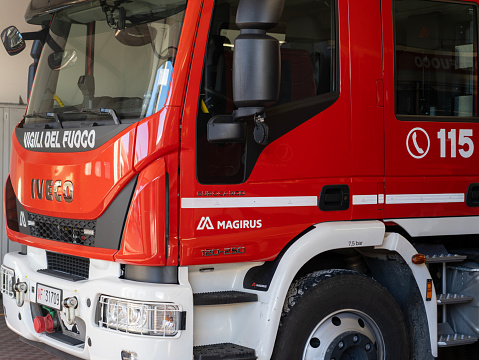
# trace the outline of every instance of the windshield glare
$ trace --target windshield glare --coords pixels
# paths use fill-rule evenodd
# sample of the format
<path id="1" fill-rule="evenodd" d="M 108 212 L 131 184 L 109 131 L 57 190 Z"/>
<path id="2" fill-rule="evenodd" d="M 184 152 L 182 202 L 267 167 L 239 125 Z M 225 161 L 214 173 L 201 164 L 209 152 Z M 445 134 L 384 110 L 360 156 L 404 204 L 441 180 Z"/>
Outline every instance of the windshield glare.
<path id="1" fill-rule="evenodd" d="M 61 122 L 84 120 L 87 122 L 107 119 L 112 123 L 117 123 L 109 110 L 113 110 L 121 123 L 137 121 L 158 111 L 165 105 L 179 40 L 186 4 L 185 0 L 148 0 L 121 2 L 111 2 L 103 0 L 88 5 L 75 7 L 58 12 L 54 16 L 51 27 L 38 67 L 25 121 L 25 125 L 51 123 L 56 121 L 52 115 L 56 114 Z"/>

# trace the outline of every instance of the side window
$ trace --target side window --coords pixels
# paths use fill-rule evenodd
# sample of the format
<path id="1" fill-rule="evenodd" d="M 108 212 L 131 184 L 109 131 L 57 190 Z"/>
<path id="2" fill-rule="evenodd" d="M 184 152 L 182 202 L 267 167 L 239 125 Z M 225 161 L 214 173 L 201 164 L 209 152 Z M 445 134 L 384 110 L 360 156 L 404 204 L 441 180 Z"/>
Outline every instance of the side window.
<path id="1" fill-rule="evenodd" d="M 441 1 L 421 0 L 394 0 L 395 33 L 396 99 L 396 113 L 399 119 L 408 121 L 409 117 L 434 117 L 436 121 L 445 116 L 447 121 L 477 117 L 477 6 L 471 3 L 449 3 Z"/>
<path id="2" fill-rule="evenodd" d="M 330 97 L 323 101 L 325 95 L 337 92 L 336 18 L 336 0 L 308 0 L 299 3 L 292 0 L 285 0 L 284 10 L 280 22 L 267 34 L 279 40 L 281 55 L 281 80 L 279 100 L 267 105 L 267 114 L 280 114 L 288 117 L 289 127 L 282 132 L 285 133 L 313 116 L 329 105 Z M 239 0 L 217 0 L 215 6 L 208 39 L 199 101 L 197 127 L 197 173 L 198 181 L 205 184 L 238 183 L 245 181 L 250 165 L 245 163 L 252 158 L 245 155 L 247 144 L 210 144 L 206 139 L 206 129 L 208 120 L 215 115 L 230 114 L 235 110 L 232 89 L 232 64 L 235 39 L 240 32 L 234 21 Z M 292 118 L 297 120 L 297 125 L 293 124 Z M 274 121 L 276 127 L 279 121 Z"/>

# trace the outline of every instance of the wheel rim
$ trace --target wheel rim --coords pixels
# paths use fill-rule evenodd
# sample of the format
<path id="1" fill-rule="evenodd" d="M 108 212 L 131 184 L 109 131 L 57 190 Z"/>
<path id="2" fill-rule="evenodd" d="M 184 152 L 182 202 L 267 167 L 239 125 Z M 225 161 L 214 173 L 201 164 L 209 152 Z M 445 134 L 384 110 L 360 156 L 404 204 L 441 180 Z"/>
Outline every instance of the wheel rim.
<path id="1" fill-rule="evenodd" d="M 355 310 L 342 310 L 331 314 L 324 318 L 320 322 L 311 333 L 305 345 L 303 356 L 303 360 L 374 360 L 385 360 L 385 349 L 383 336 L 378 326 L 369 316 L 362 312 Z"/>

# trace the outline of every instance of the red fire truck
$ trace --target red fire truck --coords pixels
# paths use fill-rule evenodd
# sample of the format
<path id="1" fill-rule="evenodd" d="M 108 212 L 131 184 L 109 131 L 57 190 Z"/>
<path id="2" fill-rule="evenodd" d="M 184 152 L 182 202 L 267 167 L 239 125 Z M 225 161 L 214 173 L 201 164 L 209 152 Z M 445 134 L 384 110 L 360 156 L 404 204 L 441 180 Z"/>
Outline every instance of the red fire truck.
<path id="1" fill-rule="evenodd" d="M 69 359 L 193 359 L 197 360 L 270 359 L 433 359 L 440 347 L 473 343 L 479 338 L 479 222 L 478 5 L 476 1 L 380 0 L 32 0 L 25 16 L 28 23 L 41 25 L 39 32 L 23 33 L 11 25 L 0 36 L 11 56 L 25 49 L 25 41 L 33 40 L 31 78 L 35 75 L 26 112 L 14 132 L 9 176 L 5 186 L 5 213 L 8 239 L 22 244 L 22 251 L 6 254 L 1 269 L 1 287 L 7 325 L 27 342 Z"/>

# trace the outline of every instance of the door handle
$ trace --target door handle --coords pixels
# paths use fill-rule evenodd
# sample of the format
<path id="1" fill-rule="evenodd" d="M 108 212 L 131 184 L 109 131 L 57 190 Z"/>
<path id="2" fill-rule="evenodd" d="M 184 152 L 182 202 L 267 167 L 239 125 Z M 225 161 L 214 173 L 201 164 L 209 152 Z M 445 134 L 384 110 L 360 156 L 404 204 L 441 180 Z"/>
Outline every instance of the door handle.
<path id="1" fill-rule="evenodd" d="M 473 183 L 469 185 L 466 197 L 466 204 L 470 207 L 479 207 L 479 183 Z"/>
<path id="2" fill-rule="evenodd" d="M 347 210 L 349 207 L 349 202 L 350 198 L 349 187 L 346 185 L 327 185 L 322 188 L 319 201 L 319 206 L 320 210 L 325 211 L 334 211 Z"/>

